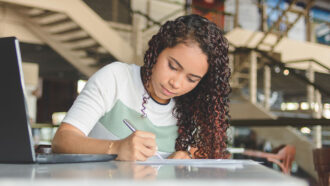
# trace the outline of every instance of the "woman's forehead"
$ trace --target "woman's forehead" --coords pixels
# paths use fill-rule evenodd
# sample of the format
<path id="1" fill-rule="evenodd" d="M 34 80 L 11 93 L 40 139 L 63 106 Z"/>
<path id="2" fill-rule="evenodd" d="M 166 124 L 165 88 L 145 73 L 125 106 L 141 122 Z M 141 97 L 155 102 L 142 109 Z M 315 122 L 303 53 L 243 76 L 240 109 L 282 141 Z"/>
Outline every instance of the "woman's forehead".
<path id="1" fill-rule="evenodd" d="M 207 71 L 208 65 L 207 61 L 207 57 L 199 47 L 200 46 L 196 43 L 191 43 L 187 46 L 185 43 L 181 43 L 171 48 L 167 48 L 166 51 L 168 57 L 174 60 L 182 66 L 183 68 L 191 73 L 198 75 L 204 75 Z"/>

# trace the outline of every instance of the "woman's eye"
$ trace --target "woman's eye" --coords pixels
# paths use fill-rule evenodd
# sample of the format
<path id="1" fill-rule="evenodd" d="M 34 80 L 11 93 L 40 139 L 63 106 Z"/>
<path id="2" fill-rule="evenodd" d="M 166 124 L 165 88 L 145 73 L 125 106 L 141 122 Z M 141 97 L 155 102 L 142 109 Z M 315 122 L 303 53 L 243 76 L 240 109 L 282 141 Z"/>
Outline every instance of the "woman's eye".
<path id="1" fill-rule="evenodd" d="M 190 78 L 188 78 L 188 81 L 192 83 L 195 83 L 196 81 L 197 80 L 193 80 Z"/>
<path id="2" fill-rule="evenodd" d="M 178 70 L 169 62 L 168 64 L 170 69 L 173 70 L 177 71 L 175 70 Z"/>

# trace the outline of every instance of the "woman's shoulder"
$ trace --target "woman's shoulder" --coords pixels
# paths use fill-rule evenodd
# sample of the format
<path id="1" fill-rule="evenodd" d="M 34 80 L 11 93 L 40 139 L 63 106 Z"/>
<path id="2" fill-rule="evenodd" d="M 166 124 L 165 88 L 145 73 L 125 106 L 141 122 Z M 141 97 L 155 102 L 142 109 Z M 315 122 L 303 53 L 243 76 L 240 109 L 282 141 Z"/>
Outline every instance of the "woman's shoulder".
<path id="1" fill-rule="evenodd" d="M 115 61 L 117 62 L 113 62 L 107 65 L 106 65 L 99 70 L 111 71 L 115 71 L 113 72 L 126 70 L 128 69 L 133 67 L 131 66 L 135 66 L 134 65 L 121 62 Z"/>
<path id="2" fill-rule="evenodd" d="M 106 78 L 106 79 L 110 77 L 109 76 L 119 77 L 124 76 L 122 77 L 127 77 L 128 74 L 132 73 L 133 70 L 140 67 L 134 64 L 129 64 L 121 62 L 113 62 L 107 65 L 106 65 L 96 72 L 93 76 L 98 79 L 101 78 L 101 79 Z"/>

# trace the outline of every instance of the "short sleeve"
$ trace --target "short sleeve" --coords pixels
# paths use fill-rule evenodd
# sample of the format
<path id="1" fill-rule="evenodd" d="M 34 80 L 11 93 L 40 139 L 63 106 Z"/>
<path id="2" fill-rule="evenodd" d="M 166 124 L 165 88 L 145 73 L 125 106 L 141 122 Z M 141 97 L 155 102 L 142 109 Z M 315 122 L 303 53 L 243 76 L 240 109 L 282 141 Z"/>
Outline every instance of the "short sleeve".
<path id="1" fill-rule="evenodd" d="M 88 81 L 82 91 L 74 102 L 72 106 L 63 120 L 63 122 L 70 124 L 76 127 L 82 131 L 87 136 L 98 121 L 113 105 L 116 99 L 117 91 L 117 84 L 113 67 L 114 65 L 111 64 L 104 67 L 93 75 Z"/>

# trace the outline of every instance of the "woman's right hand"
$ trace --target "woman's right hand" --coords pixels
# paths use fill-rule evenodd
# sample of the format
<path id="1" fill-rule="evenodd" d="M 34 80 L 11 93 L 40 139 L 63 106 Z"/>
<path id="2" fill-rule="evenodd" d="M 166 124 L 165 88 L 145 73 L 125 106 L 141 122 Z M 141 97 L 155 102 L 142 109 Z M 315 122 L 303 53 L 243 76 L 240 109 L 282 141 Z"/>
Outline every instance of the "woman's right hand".
<path id="1" fill-rule="evenodd" d="M 135 132 L 131 134 L 131 135 L 124 139 L 116 141 L 115 143 L 117 154 L 117 160 L 131 161 L 132 160 L 144 161 L 155 154 L 157 150 L 156 137 L 153 133 L 142 131 L 135 131 Z"/>
<path id="2" fill-rule="evenodd" d="M 153 133 L 142 131 L 136 131 L 126 138 L 121 140 L 113 141 L 105 140 L 101 139 L 91 138 L 87 136 L 80 130 L 72 125 L 66 123 L 62 123 L 60 127 L 57 131 L 55 136 L 52 142 L 52 151 L 55 153 L 87 154 L 117 154 L 117 160 L 136 161 L 134 160 L 144 161 L 148 158 L 154 155 L 157 149 L 156 140 L 155 142 L 156 137 Z"/>

